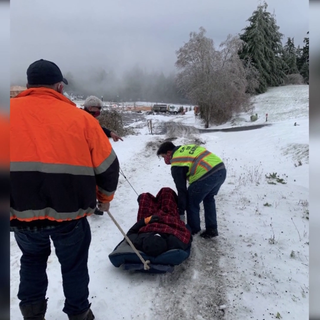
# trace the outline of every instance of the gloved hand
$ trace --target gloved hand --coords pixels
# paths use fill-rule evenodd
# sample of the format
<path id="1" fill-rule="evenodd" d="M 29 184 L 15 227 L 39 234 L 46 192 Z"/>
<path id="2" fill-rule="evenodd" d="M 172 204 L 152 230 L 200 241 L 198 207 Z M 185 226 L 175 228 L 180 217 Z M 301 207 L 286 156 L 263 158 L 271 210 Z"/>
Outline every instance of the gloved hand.
<path id="1" fill-rule="evenodd" d="M 110 202 L 103 203 L 99 202 L 98 202 L 97 206 L 99 210 L 104 211 L 108 211 L 110 207 Z"/>
<path id="2" fill-rule="evenodd" d="M 145 218 L 144 221 L 146 225 L 150 223 L 157 222 L 159 221 L 159 217 L 155 215 L 151 215 L 151 216 Z"/>

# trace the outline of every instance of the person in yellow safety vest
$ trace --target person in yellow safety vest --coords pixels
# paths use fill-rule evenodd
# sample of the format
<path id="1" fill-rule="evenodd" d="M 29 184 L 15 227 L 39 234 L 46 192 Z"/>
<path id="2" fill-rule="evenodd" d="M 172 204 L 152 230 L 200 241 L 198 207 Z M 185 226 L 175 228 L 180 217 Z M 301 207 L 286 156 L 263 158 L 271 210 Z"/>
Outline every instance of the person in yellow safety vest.
<path id="1" fill-rule="evenodd" d="M 175 183 L 178 193 L 178 204 L 180 217 L 184 215 L 187 210 L 187 222 L 191 229 L 193 235 L 201 231 L 200 222 L 200 204 L 202 201 L 204 206 L 205 226 L 206 230 L 199 235 L 204 238 L 210 238 L 218 236 L 215 199 L 214 196 L 218 194 L 219 189 L 226 179 L 226 169 L 222 160 L 217 156 L 199 145 L 186 145 L 176 146 L 171 142 L 165 142 L 160 145 L 156 155 L 163 157 L 166 164 L 171 165 L 171 173 Z M 187 180 L 189 186 L 187 189 Z"/>

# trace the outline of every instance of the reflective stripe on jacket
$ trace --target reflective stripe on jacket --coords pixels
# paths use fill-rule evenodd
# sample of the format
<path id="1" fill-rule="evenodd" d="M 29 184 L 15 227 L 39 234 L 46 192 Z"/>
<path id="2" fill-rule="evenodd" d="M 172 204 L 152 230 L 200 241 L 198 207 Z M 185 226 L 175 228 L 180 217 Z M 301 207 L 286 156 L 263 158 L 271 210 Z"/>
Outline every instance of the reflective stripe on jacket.
<path id="1" fill-rule="evenodd" d="M 188 168 L 187 178 L 190 184 L 199 179 L 217 165 L 223 161 L 217 156 L 207 150 L 203 147 L 195 145 L 183 145 L 176 150 L 173 154 L 171 161 L 171 166 L 184 166 Z"/>
<path id="2" fill-rule="evenodd" d="M 89 114 L 80 109 L 72 102 L 63 95 L 49 88 L 31 88 L 21 93 L 10 101 L 10 142 L 11 218 L 23 221 L 29 221 L 46 219 L 54 221 L 66 221 L 80 218 L 92 213 L 96 206 L 96 198 L 102 202 L 107 202 L 112 200 L 117 186 L 119 174 L 119 163 L 116 155 L 97 120 Z"/>

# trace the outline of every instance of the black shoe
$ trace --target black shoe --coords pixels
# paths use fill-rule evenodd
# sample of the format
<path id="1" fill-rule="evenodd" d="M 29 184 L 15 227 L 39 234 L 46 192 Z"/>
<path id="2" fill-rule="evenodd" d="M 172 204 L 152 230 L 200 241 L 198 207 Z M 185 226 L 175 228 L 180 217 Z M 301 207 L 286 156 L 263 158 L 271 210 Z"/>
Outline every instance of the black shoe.
<path id="1" fill-rule="evenodd" d="M 201 237 L 206 239 L 211 238 L 218 236 L 218 232 L 217 229 L 207 229 L 199 235 L 201 236 Z"/>
<path id="2" fill-rule="evenodd" d="M 105 213 L 102 211 L 100 211 L 97 207 L 94 212 L 95 215 L 102 215 Z"/>

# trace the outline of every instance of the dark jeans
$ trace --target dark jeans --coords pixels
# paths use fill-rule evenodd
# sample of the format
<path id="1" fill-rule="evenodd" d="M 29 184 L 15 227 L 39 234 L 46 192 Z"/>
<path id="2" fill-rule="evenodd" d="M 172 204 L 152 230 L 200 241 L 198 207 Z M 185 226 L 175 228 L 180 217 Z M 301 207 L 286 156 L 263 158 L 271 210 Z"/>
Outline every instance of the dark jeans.
<path id="1" fill-rule="evenodd" d="M 66 299 L 63 311 L 69 315 L 74 315 L 84 312 L 89 309 L 88 292 L 89 277 L 87 265 L 88 257 L 88 252 L 91 240 L 91 230 L 86 217 L 81 219 L 63 223 L 59 226 L 49 229 L 44 229 L 36 231 L 22 230 L 15 229 L 14 232 L 17 243 L 22 252 L 20 274 L 20 282 L 18 294 L 18 298 L 21 300 L 20 305 L 27 304 L 31 304 L 45 300 L 48 283 L 46 271 L 48 258 L 51 252 L 50 243 L 50 236 L 55 247 L 56 254 L 59 260 L 61 267 L 64 294 Z"/>
<path id="2" fill-rule="evenodd" d="M 9 207 L 8 210 L 4 208 L 0 208 L 0 257 L 1 257 L 0 262 L 0 320 L 10 320 L 10 239 L 8 229 L 9 231 L 9 223 L 8 218 Z M 1 198 L 0 200 L 0 207 L 1 207 Z"/>
<path id="3" fill-rule="evenodd" d="M 204 208 L 205 224 L 206 229 L 217 229 L 217 225 L 216 210 L 215 200 L 214 196 L 218 194 L 219 189 L 224 182 L 226 178 L 226 169 L 222 169 L 201 180 L 197 180 L 190 185 L 188 189 L 188 199 L 187 218 L 187 222 L 191 229 L 192 233 L 196 233 L 201 230 L 200 223 L 200 203 L 203 201 Z"/>

